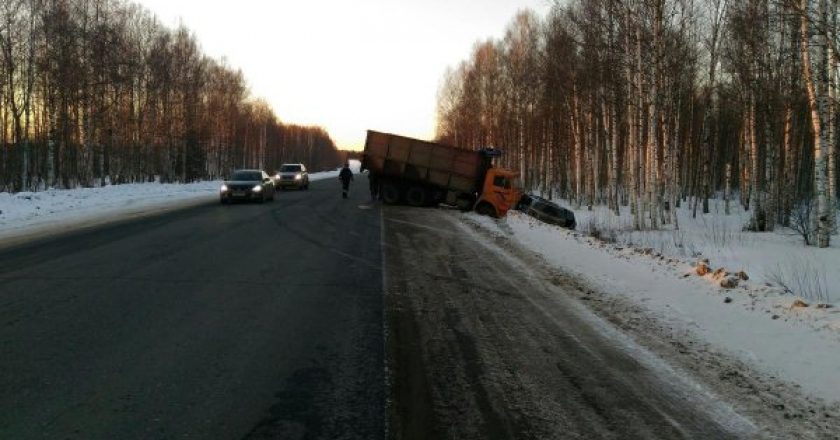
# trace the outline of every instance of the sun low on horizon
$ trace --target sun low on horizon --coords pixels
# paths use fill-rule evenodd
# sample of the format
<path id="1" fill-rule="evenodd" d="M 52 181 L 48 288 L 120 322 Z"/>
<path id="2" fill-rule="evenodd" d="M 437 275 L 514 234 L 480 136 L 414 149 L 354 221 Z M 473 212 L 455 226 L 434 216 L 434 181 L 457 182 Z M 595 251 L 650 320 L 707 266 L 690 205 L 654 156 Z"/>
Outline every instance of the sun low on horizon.
<path id="1" fill-rule="evenodd" d="M 504 1 L 500 0 L 417 0 L 393 1 L 381 0 L 327 1 L 322 2 L 245 0 L 234 2 L 190 0 L 137 0 L 156 15 L 163 24 L 172 27 L 182 24 L 195 34 L 206 54 L 217 59 L 224 58 L 232 68 L 242 70 L 253 97 L 265 99 L 284 123 L 323 126 L 341 149 L 362 149 L 367 129 L 391 132 L 430 140 L 435 132 L 437 91 L 446 68 L 467 59 L 476 41 L 502 37 L 506 26 L 518 11 L 529 8 L 543 14 L 550 8 L 551 0 Z"/>

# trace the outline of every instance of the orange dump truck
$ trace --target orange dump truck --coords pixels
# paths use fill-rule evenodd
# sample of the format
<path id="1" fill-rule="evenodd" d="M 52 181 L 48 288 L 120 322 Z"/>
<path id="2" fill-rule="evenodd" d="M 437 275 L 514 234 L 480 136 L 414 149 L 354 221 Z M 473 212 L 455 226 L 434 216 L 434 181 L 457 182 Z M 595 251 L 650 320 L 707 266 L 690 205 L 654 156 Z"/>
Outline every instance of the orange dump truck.
<path id="1" fill-rule="evenodd" d="M 493 166 L 493 158 L 501 156 L 501 151 L 489 149 L 476 151 L 369 130 L 367 135 L 361 169 L 368 170 L 373 183 L 378 186 L 380 196 L 385 203 L 392 204 L 404 203 L 414 206 L 429 206 L 444 203 L 457 206 L 464 210 L 474 210 L 480 214 L 501 217 L 516 205 L 521 195 L 514 183 L 518 173 Z"/>

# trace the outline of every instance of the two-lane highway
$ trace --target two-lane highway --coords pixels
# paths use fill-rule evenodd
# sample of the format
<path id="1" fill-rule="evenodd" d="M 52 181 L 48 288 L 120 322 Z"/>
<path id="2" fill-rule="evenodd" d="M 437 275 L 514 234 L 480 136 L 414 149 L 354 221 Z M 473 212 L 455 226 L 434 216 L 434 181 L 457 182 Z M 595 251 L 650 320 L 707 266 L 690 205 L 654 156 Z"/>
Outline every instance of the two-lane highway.
<path id="1" fill-rule="evenodd" d="M 0 439 L 48 438 L 123 439 L 144 438 L 379 438 L 384 430 L 383 311 L 379 209 L 359 209 L 367 196 L 365 182 L 357 182 L 349 200 L 341 199 L 338 181 L 313 182 L 310 191 L 278 193 L 276 202 L 263 204 L 207 205 L 77 233 L 0 252 Z"/>
<path id="2" fill-rule="evenodd" d="M 737 402 L 722 402 L 709 388 L 666 363 L 592 313 L 574 295 L 575 283 L 552 282 L 522 256 L 497 246 L 464 224 L 461 214 L 444 209 L 367 206 L 366 178 L 356 180 L 350 199 L 342 200 L 338 181 L 313 182 L 311 191 L 278 193 L 275 203 L 222 205 L 214 203 L 94 229 L 0 251 L 0 439 L 177 439 L 341 439 L 748 438 L 778 437 L 779 429 L 755 425 Z"/>

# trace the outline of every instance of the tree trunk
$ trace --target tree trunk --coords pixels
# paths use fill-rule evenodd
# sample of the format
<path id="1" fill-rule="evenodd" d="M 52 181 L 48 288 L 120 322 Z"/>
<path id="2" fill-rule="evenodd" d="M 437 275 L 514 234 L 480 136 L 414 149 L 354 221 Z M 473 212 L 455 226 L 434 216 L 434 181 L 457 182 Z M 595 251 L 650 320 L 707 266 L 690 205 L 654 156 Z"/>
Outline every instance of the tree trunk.
<path id="1" fill-rule="evenodd" d="M 616 216 L 620 215 L 619 187 L 618 182 L 619 162 L 618 158 L 619 154 L 619 135 L 617 109 L 617 102 L 610 105 L 610 118 L 609 122 L 610 130 L 610 166 L 611 170 L 610 175 L 610 180 L 611 202 L 613 206 L 613 211 Z"/>
<path id="2" fill-rule="evenodd" d="M 679 204 L 680 156 L 680 128 L 681 124 L 680 109 L 680 104 L 679 100 L 674 111 L 674 121 L 673 138 L 670 145 L 673 149 L 671 156 L 670 208 L 671 220 L 675 230 L 679 230 L 679 225 L 678 208 Z"/>
<path id="3" fill-rule="evenodd" d="M 826 191 L 828 220 L 827 225 L 829 235 L 836 231 L 836 206 L 837 201 L 836 184 L 836 138 L 835 134 L 836 128 L 836 91 L 834 37 L 837 24 L 836 9 L 836 1 L 832 1 L 830 5 L 825 6 L 829 8 L 825 26 L 826 30 L 826 50 L 827 104 L 827 152 L 827 176 L 828 186 Z"/>
<path id="4" fill-rule="evenodd" d="M 636 177 L 633 197 L 636 197 L 636 212 L 634 218 L 634 229 L 641 230 L 644 224 L 643 218 L 645 210 L 643 200 L 644 180 L 642 156 L 644 147 L 643 115 L 644 101 L 642 56 L 641 45 L 641 30 L 639 24 L 636 24 L 636 50 L 635 54 L 636 58 L 635 84 L 636 94 L 636 132 L 635 153 L 633 159 Z"/>
<path id="5" fill-rule="evenodd" d="M 793 208 L 795 193 L 796 181 L 794 169 L 795 160 L 792 147 L 792 122 L 793 114 L 791 105 L 789 99 L 785 105 L 784 117 L 783 148 L 784 171 L 783 178 L 784 185 L 782 185 L 782 201 L 783 205 L 782 210 L 782 225 L 788 227 Z"/>
<path id="6" fill-rule="evenodd" d="M 748 112 L 749 135 L 750 161 L 751 169 L 750 173 L 751 177 L 751 205 L 753 210 L 751 220 L 751 226 L 753 231 L 764 231 L 766 226 L 766 217 L 763 204 L 763 189 L 760 185 L 759 164 L 760 166 L 759 149 L 756 133 L 756 105 L 754 93 L 750 91 L 750 102 Z"/>
<path id="7" fill-rule="evenodd" d="M 741 154 L 740 167 L 740 198 L 741 204 L 745 211 L 750 210 L 751 194 L 752 190 L 750 172 L 750 123 L 748 102 L 744 104 L 746 109 L 743 115 L 742 120 L 741 137 L 740 142 L 741 146 L 740 150 Z"/>
<path id="8" fill-rule="evenodd" d="M 822 82 L 825 72 L 827 45 L 825 39 L 818 35 L 818 40 L 822 43 L 822 47 L 818 47 L 819 56 L 816 65 L 821 68 L 817 75 L 813 74 L 810 53 L 809 22 L 809 0 L 801 0 L 800 32 L 803 78 L 807 94 L 810 117 L 814 138 L 813 156 L 814 160 L 814 195 L 817 207 L 815 223 L 817 247 L 829 247 L 830 231 L 828 225 L 828 204 L 826 188 L 826 162 L 825 153 L 828 141 L 827 130 L 823 130 L 825 116 L 827 112 L 826 100 L 824 96 L 818 96 L 817 91 L 822 92 Z M 822 13 L 826 7 L 826 0 L 819 0 Z"/>
<path id="9" fill-rule="evenodd" d="M 571 116 L 572 117 L 574 154 L 575 184 L 575 197 L 576 209 L 580 209 L 582 204 L 583 191 L 582 160 L 582 146 L 583 142 L 580 117 L 579 112 L 579 101 L 576 86 L 573 85 L 572 109 Z"/>
<path id="10" fill-rule="evenodd" d="M 730 205 L 731 183 L 731 175 L 732 167 L 731 163 L 727 163 L 725 173 L 725 180 L 724 201 L 725 215 L 730 215 Z"/>
<path id="11" fill-rule="evenodd" d="M 636 91 L 633 70 L 633 46 L 631 42 L 631 9 L 628 7 L 626 11 L 625 20 L 625 71 L 627 87 L 627 92 L 625 122 L 627 136 L 626 137 L 625 157 L 627 174 L 626 175 L 630 180 L 629 187 L 630 193 L 629 197 L 631 214 L 633 218 L 634 229 L 639 230 L 640 226 L 637 221 L 639 208 L 637 204 L 637 199 L 635 195 L 637 191 L 637 181 L 635 161 L 637 144 L 636 143 L 637 138 L 635 118 L 636 114 L 634 106 Z"/>
<path id="12" fill-rule="evenodd" d="M 661 90 L 665 89 L 661 86 L 662 78 L 661 66 L 663 54 L 662 29 L 664 0 L 657 0 L 654 4 L 654 61 L 651 72 L 652 78 L 652 84 L 649 96 L 650 102 L 648 154 L 649 179 L 648 198 L 650 209 L 650 228 L 659 230 L 659 221 L 661 217 L 660 188 L 660 164 L 659 159 L 661 148 L 661 128 L 660 124 Z"/>

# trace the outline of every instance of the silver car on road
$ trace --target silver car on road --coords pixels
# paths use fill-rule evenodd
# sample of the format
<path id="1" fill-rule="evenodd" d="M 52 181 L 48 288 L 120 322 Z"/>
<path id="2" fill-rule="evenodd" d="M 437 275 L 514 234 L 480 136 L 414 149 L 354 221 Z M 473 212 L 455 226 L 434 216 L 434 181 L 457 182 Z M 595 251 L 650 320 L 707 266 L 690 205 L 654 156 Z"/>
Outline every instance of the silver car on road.
<path id="1" fill-rule="evenodd" d="M 276 184 L 279 189 L 292 188 L 307 190 L 309 187 L 309 177 L 305 165 L 298 163 L 288 163 L 282 165 L 275 175 L 274 178 Z"/>

